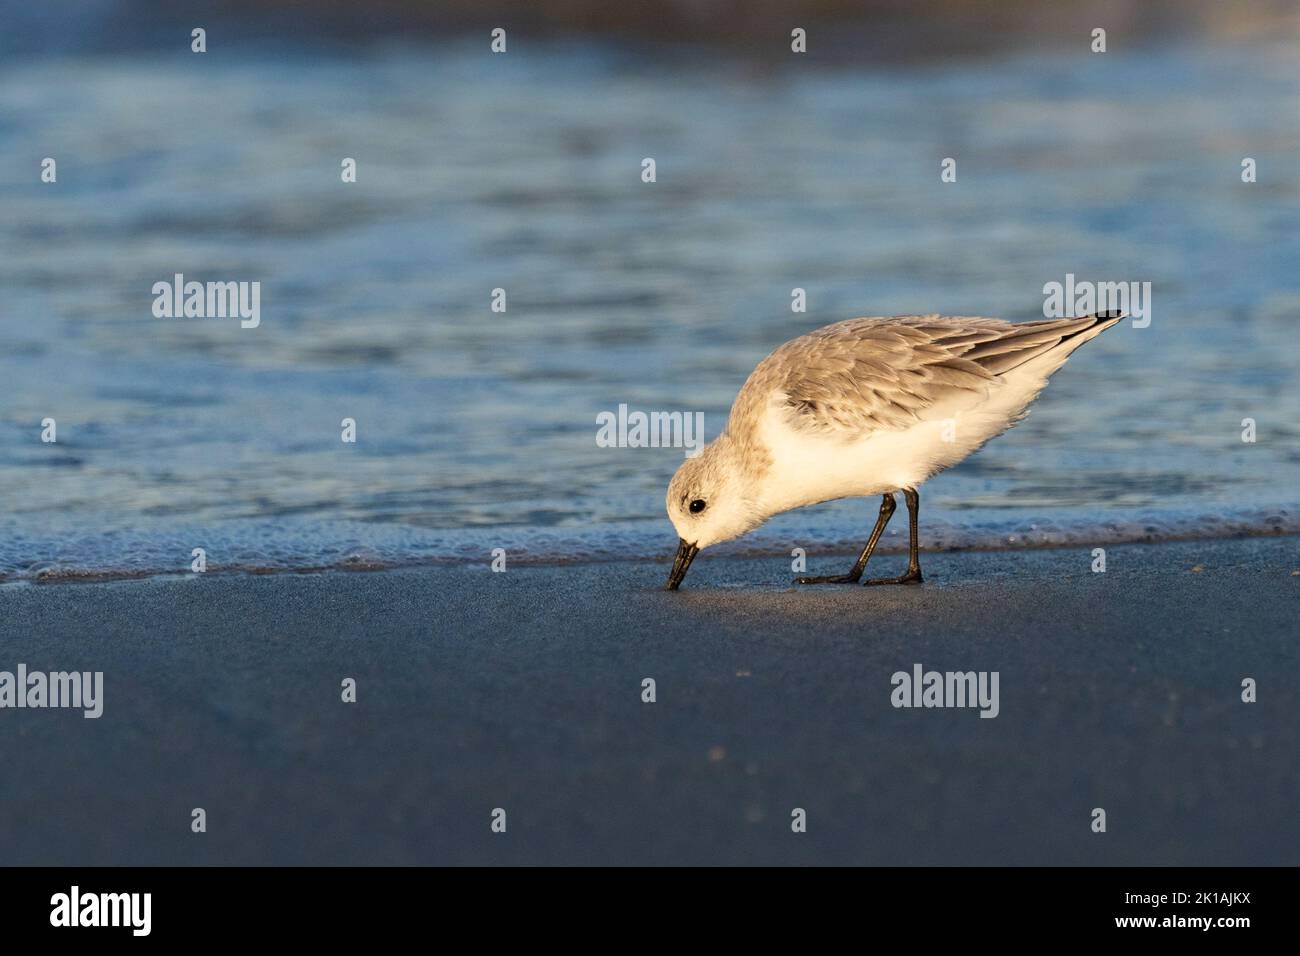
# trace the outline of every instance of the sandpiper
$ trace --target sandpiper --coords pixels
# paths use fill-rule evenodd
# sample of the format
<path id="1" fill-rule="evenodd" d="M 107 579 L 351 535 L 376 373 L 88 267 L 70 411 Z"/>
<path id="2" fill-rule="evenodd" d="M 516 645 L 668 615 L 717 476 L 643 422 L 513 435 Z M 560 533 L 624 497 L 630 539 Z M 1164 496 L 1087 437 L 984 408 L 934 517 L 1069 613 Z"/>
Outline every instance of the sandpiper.
<path id="1" fill-rule="evenodd" d="M 864 584 L 917 584 L 923 580 L 918 555 L 919 486 L 927 479 L 962 460 L 1025 416 L 1028 407 L 1074 350 L 1124 318 L 1123 313 L 1100 313 L 1093 316 L 1012 323 L 992 318 L 925 316 L 855 318 L 824 327 L 783 344 L 756 367 L 739 391 L 723 433 L 680 467 L 669 484 L 665 505 L 680 540 L 666 588 L 676 591 L 699 550 L 744 534 L 775 515 L 799 507 L 847 497 L 882 495 L 879 516 L 859 557 L 847 575 L 796 578 L 798 584 L 858 583 L 897 504 L 893 493 L 901 491 L 908 506 L 910 539 L 908 569 L 899 578 L 867 579 Z"/>

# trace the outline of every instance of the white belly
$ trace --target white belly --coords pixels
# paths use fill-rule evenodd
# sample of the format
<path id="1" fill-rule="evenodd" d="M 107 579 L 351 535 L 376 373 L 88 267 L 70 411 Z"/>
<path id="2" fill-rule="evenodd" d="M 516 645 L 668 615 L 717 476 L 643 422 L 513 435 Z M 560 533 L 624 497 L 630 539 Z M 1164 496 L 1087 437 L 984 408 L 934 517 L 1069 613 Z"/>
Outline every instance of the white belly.
<path id="1" fill-rule="evenodd" d="M 1016 422 L 1046 383 L 1046 376 L 1032 371 L 1024 375 L 1006 377 L 984 395 L 968 393 L 952 405 L 928 409 L 924 418 L 905 430 L 878 430 L 863 438 L 837 433 L 802 432 L 791 428 L 781 407 L 783 396 L 774 396 L 760 428 L 760 436 L 772 456 L 772 467 L 764 482 L 762 509 L 769 514 L 839 498 L 874 495 L 915 486 L 963 459 Z"/>

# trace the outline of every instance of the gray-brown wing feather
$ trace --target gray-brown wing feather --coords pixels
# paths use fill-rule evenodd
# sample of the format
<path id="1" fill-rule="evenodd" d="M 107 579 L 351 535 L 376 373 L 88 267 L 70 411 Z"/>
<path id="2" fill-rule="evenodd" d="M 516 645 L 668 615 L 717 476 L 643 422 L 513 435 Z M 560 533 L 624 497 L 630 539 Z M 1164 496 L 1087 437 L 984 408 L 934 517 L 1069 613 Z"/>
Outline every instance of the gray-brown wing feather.
<path id="1" fill-rule="evenodd" d="M 776 392 L 783 394 L 790 425 L 801 430 L 863 434 L 875 430 L 902 430 L 922 417 L 925 410 L 961 394 L 983 393 L 1003 374 L 1059 345 L 1063 340 L 1098 323 L 1096 317 L 1046 320 L 1017 324 L 989 318 L 924 316 L 914 317 L 853 319 L 827 326 L 787 343 L 758 365 L 738 397 L 732 419 L 759 411 L 757 405 Z"/>

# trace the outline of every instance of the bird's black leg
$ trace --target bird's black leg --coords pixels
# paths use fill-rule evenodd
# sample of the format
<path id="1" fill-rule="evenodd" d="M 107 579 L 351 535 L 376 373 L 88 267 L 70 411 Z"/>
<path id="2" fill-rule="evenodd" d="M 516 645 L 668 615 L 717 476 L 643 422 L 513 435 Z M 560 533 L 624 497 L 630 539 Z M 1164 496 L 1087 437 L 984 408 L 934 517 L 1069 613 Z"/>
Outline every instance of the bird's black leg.
<path id="1" fill-rule="evenodd" d="M 886 493 L 882 497 L 878 518 L 869 539 L 849 574 L 836 576 L 802 577 L 795 579 L 795 584 L 820 584 L 824 583 L 847 584 L 859 582 L 884 530 L 896 508 L 896 500 L 892 494 Z"/>
<path id="2" fill-rule="evenodd" d="M 898 584 L 921 584 L 923 579 L 919 563 L 918 530 L 919 506 L 919 493 L 914 489 L 902 489 L 909 512 L 909 558 L 907 570 L 902 576 L 894 578 L 866 580 L 863 585 Z"/>

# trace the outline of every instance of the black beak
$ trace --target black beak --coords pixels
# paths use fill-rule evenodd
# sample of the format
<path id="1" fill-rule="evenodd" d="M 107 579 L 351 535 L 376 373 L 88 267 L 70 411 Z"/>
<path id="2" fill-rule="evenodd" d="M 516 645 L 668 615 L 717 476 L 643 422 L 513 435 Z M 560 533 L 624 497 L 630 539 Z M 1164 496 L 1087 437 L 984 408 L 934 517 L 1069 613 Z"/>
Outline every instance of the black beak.
<path id="1" fill-rule="evenodd" d="M 696 545 L 689 544 L 683 539 L 679 539 L 679 544 L 666 587 L 667 590 L 673 591 L 677 590 L 699 549 Z"/>

